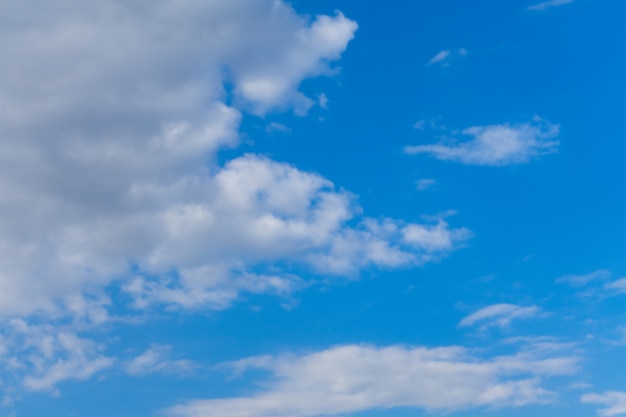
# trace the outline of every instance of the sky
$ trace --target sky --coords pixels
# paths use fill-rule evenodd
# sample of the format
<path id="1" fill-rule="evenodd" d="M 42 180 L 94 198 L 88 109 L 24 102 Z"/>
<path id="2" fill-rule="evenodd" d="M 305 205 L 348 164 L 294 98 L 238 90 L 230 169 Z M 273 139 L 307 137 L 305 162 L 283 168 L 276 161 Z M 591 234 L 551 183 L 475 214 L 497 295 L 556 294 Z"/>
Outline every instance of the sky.
<path id="1" fill-rule="evenodd" d="M 624 17 L 626 5 L 622 0 L 478 1 L 431 0 L 384 3 L 365 0 L 92 0 L 4 0 L 0 8 L 0 417 L 333 417 L 479 417 L 626 416 L 626 163 Z"/>

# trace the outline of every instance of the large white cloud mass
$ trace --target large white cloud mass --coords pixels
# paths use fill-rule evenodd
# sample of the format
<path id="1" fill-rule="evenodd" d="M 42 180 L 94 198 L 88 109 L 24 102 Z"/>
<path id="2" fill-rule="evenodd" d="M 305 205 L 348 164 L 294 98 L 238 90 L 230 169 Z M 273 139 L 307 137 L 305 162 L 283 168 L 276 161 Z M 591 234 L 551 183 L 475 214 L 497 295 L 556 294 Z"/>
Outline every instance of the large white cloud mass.
<path id="1" fill-rule="evenodd" d="M 450 229 L 443 220 L 429 224 L 406 224 L 399 220 L 362 218 L 354 197 L 320 176 L 255 155 L 244 155 L 220 166 L 214 160 L 216 150 L 237 145 L 241 111 L 259 113 L 290 108 L 303 115 L 314 102 L 297 90 L 303 78 L 333 74 L 331 62 L 341 57 L 358 25 L 342 15 L 310 17 L 298 15 L 286 2 L 275 0 L 166 0 L 26 2 L 11 0 L 0 3 L 0 16 L 8 17 L 0 27 L 0 173 L 0 314 L 27 315 L 40 311 L 58 315 L 69 313 L 97 321 L 106 320 L 107 297 L 104 288 L 118 281 L 139 309 L 157 302 L 191 308 L 226 308 L 243 292 L 288 294 L 303 284 L 294 271 L 305 269 L 319 274 L 353 276 L 367 266 L 389 267 L 421 264 L 455 248 L 470 233 L 464 229 Z"/>

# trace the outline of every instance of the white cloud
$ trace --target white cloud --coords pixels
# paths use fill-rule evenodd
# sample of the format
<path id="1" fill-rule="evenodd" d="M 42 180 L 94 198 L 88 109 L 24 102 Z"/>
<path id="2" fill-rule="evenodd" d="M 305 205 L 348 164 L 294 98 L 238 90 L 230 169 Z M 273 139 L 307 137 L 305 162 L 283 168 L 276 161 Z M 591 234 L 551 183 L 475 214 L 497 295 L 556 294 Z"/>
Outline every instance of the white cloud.
<path id="1" fill-rule="evenodd" d="M 39 322 L 56 323 L 62 319 L 96 326 L 110 320 L 108 309 L 117 302 L 106 295 L 112 284 L 120 284 L 138 309 L 157 303 L 180 308 L 224 309 L 244 293 L 289 294 L 307 284 L 306 278 L 293 275 L 291 267 L 327 277 L 355 277 L 364 268 L 418 265 L 441 258 L 469 238 L 470 232 L 441 221 L 412 224 L 398 220 L 363 217 L 354 197 L 321 176 L 255 155 L 240 156 L 220 166 L 216 161 L 217 150 L 238 145 L 240 120 L 243 110 L 259 114 L 290 109 L 302 115 L 315 101 L 299 92 L 299 84 L 307 78 L 335 74 L 332 63 L 338 60 L 357 30 L 357 24 L 340 13 L 310 19 L 299 15 L 282 0 L 168 0 L 116 2 L 68 0 L 58 7 L 45 0 L 29 2 L 11 0 L 0 2 L 0 16 L 21 16 L 10 25 L 0 26 L 0 47 L 10 59 L 0 65 L 0 225 L 0 317 L 37 317 Z M 30 325 L 25 319 L 21 332 L 6 324 L 5 366 L 16 368 L 16 378 L 29 389 L 51 389 L 64 379 L 85 379 L 112 364 L 95 343 L 77 336 L 79 329 L 50 324 Z M 157 348 L 128 369 L 141 373 L 141 360 L 158 368 L 165 360 Z"/>
<path id="2" fill-rule="evenodd" d="M 156 188 L 143 190 L 147 197 L 158 198 L 161 193 L 194 196 L 194 200 L 177 205 L 166 211 L 156 213 L 156 217 L 149 227 L 159 237 L 144 255 L 135 259 L 145 275 L 163 277 L 156 280 L 137 278 L 125 288 L 137 299 L 138 307 L 153 302 L 173 303 L 190 308 L 225 308 L 243 292 L 289 295 L 303 283 L 278 266 L 283 262 L 299 263 L 326 275 L 355 276 L 361 269 L 373 266 L 392 267 L 423 264 L 448 253 L 471 236 L 466 229 L 451 229 L 443 220 L 432 224 L 408 224 L 390 219 L 376 220 L 362 217 L 354 227 L 348 224 L 360 210 L 348 193 L 335 191 L 331 183 L 317 175 L 302 172 L 291 166 L 250 155 L 231 161 L 208 183 L 198 181 L 163 190 Z M 176 281 L 165 273 L 173 269 L 179 271 Z M 266 272 L 260 267 L 269 262 L 273 264 Z M 195 197 L 210 194 L 210 199 Z"/>
<path id="3" fill-rule="evenodd" d="M 137 376 L 158 373 L 183 375 L 192 372 L 197 366 L 194 362 L 184 359 L 178 359 L 174 360 L 170 358 L 171 346 L 153 344 L 150 348 L 140 355 L 125 363 L 126 372 L 131 375 Z"/>
<path id="4" fill-rule="evenodd" d="M 15 319 L 10 321 L 4 326 L 3 351 L 0 355 L 0 365 L 3 369 L 3 384 L 5 389 L 13 385 L 12 389 L 22 387 L 34 391 L 56 391 L 55 386 L 62 381 L 71 380 L 85 380 L 114 364 L 114 359 L 103 355 L 100 351 L 100 347 L 93 341 L 81 338 L 74 333 L 71 328 L 48 325 L 32 325 L 23 320 Z"/>
<path id="5" fill-rule="evenodd" d="M 0 5 L 0 15 L 22 16 L 14 25 L 0 27 L 0 48 L 13 58 L 0 68 L 0 218 L 10 220 L 0 221 L 0 314 L 29 314 L 37 310 L 54 311 L 58 302 L 73 310 L 84 293 L 97 298 L 113 279 L 126 276 L 138 265 L 155 272 L 162 265 L 181 270 L 189 281 L 203 266 L 208 280 L 226 279 L 228 268 L 242 268 L 247 242 L 241 241 L 243 256 L 231 256 L 229 265 L 215 265 L 216 251 L 195 246 L 188 254 L 176 249 L 177 257 L 162 251 L 178 242 L 202 243 L 194 226 L 206 231 L 209 223 L 222 221 L 210 210 L 230 214 L 218 208 L 219 181 L 227 176 L 228 170 L 215 177 L 218 168 L 212 161 L 216 150 L 237 144 L 241 108 L 261 112 L 291 106 L 300 112 L 309 99 L 297 91 L 300 82 L 307 77 L 332 74 L 331 61 L 338 59 L 357 29 L 356 23 L 339 14 L 307 20 L 282 1 L 266 0 L 202 1 L 198 0 L 113 3 L 101 0 L 89 2 L 70 0 L 61 7 L 49 7 L 49 2 L 37 0 L 26 10 L 21 2 L 11 0 Z M 284 204 L 311 204 L 316 187 L 308 184 L 304 173 L 287 185 L 299 187 L 298 178 L 305 178 L 305 191 L 297 191 Z M 274 206 L 248 212 L 257 216 L 257 233 L 284 214 Z M 226 106 L 225 82 L 231 83 L 237 108 Z M 336 210 L 349 210 L 347 197 L 335 192 Z M 332 206 L 307 213 L 304 207 L 298 212 L 285 215 L 332 214 Z M 207 238 L 214 248 L 221 236 L 213 235 Z M 204 252 L 214 253 L 203 263 L 198 261 Z M 329 228 L 334 219 L 326 219 Z"/>
<path id="6" fill-rule="evenodd" d="M 385 409 L 397 407 L 417 407 L 432 411 L 450 411 L 485 406 L 517 406 L 550 402 L 555 395 L 542 387 L 542 379 L 547 376 L 572 374 L 576 370 L 577 360 L 570 356 L 541 356 L 528 352 L 485 359 L 474 356 L 470 351 L 459 347 L 439 348 L 405 347 L 401 346 L 383 347 L 348 345 L 301 356 L 291 355 L 247 359 L 233 365 L 239 373 L 248 368 L 264 369 L 273 375 L 272 381 L 263 383 L 266 389 L 246 397 L 191 401 L 168 410 L 170 415 L 185 417 L 217 416 L 224 417 L 305 417 L 341 415 L 374 409 Z"/>
<path id="7" fill-rule="evenodd" d="M 557 152 L 559 142 L 553 139 L 559 134 L 559 126 L 551 124 L 536 117 L 533 122 L 519 125 L 508 125 L 510 124 L 471 127 L 461 131 L 465 135 L 472 136 L 473 139 L 458 143 L 443 143 L 427 145 L 408 146 L 404 149 L 406 154 L 429 154 L 440 160 L 448 160 L 470 165 L 502 166 L 527 163 L 532 159 L 540 156 Z"/>
<path id="8" fill-rule="evenodd" d="M 622 278 L 605 284 L 603 288 L 606 290 L 619 294 L 626 294 L 626 278 Z"/>
<path id="9" fill-rule="evenodd" d="M 590 283 L 597 280 L 603 280 L 608 279 L 611 275 L 609 271 L 605 270 L 598 270 L 585 275 L 571 275 L 565 276 L 558 278 L 556 282 L 569 285 L 575 287 L 581 287 L 585 286 Z"/>
<path id="10" fill-rule="evenodd" d="M 323 109 L 328 109 L 328 104 L 329 100 L 326 94 L 324 93 L 322 93 L 318 95 L 318 100 L 319 106 Z"/>
<path id="11" fill-rule="evenodd" d="M 469 327 L 479 325 L 481 329 L 486 329 L 490 327 L 509 327 L 512 321 L 516 319 L 526 319 L 536 317 L 541 314 L 541 309 L 536 306 L 531 306 L 525 307 L 512 304 L 496 304 L 481 309 L 463 318 L 459 324 L 460 326 Z"/>
<path id="12" fill-rule="evenodd" d="M 430 188 L 436 184 L 436 180 L 434 179 L 425 178 L 417 181 L 416 184 L 417 189 L 420 191 L 426 190 Z"/>
<path id="13" fill-rule="evenodd" d="M 266 127 L 266 131 L 269 133 L 277 132 L 290 133 L 291 129 L 288 127 L 282 124 L 275 122 L 270 122 Z"/>
<path id="14" fill-rule="evenodd" d="M 441 64 L 439 65 L 448 66 L 452 60 L 457 58 L 466 56 L 468 53 L 465 48 L 461 48 L 457 50 L 443 50 L 438 53 L 429 60 L 428 65 Z"/>
<path id="15" fill-rule="evenodd" d="M 585 403 L 605 405 L 605 408 L 598 411 L 598 415 L 602 417 L 611 417 L 615 416 L 626 415 L 626 392 L 607 392 L 603 394 L 586 394 L 581 397 L 581 401 Z"/>
<path id="16" fill-rule="evenodd" d="M 575 0 L 551 0 L 545 2 L 530 6 L 528 8 L 529 11 L 544 11 L 550 8 L 564 5 L 572 3 Z"/>

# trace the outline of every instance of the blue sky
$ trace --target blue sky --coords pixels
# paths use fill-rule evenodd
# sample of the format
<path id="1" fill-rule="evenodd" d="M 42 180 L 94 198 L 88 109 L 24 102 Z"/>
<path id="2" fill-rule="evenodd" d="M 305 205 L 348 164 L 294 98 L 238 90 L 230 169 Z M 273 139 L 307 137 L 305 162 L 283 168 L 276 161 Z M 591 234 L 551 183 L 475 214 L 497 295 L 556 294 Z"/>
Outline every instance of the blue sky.
<path id="1" fill-rule="evenodd" d="M 354 417 L 489 416 L 626 416 L 626 262 L 626 189 L 624 106 L 626 61 L 623 51 L 625 3 L 619 0 L 485 1 L 419 1 L 389 5 L 367 1 L 202 0 L 21 2 L 10 0 L 0 4 L 0 262 L 0 416 Z"/>

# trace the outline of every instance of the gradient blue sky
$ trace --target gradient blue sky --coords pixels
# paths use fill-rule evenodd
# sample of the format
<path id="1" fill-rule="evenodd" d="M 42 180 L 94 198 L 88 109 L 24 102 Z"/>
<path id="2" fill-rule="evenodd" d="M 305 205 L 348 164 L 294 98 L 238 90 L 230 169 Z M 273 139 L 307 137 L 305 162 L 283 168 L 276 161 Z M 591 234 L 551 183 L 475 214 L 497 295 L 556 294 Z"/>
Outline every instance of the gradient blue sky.
<path id="1" fill-rule="evenodd" d="M 431 1 L 386 3 L 358 0 L 285 1 L 281 0 L 7 1 L 0 4 L 0 359 L 1 416 L 174 417 L 417 417 L 429 415 L 513 417 L 626 416 L 626 186 L 625 81 L 626 3 L 620 0 L 484 1 Z"/>

